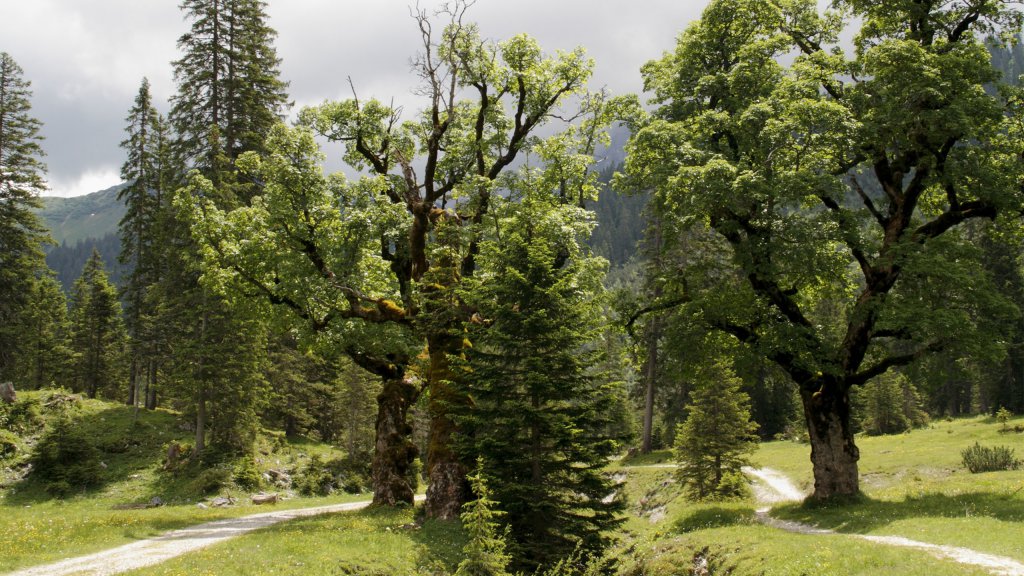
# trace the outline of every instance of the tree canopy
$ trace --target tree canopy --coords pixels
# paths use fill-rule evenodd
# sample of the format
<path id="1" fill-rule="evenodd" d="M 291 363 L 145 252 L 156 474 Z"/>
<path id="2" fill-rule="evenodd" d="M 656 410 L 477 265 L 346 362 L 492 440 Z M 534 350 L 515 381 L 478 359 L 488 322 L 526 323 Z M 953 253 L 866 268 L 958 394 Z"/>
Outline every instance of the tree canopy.
<path id="1" fill-rule="evenodd" d="M 964 337 L 971 324 L 968 311 L 984 298 L 961 280 L 968 273 L 956 252 L 964 242 L 957 229 L 968 220 L 1018 214 L 1023 208 L 1019 93 L 1007 88 L 991 91 L 1001 78 L 991 65 L 984 40 L 989 33 L 1019 30 L 1022 16 L 1006 1 L 915 2 L 842 1 L 821 14 L 812 0 L 717 0 L 681 35 L 675 50 L 643 67 L 644 80 L 658 107 L 651 116 L 636 120 L 623 186 L 655 189 L 664 218 L 678 229 L 704 227 L 712 231 L 729 265 L 710 283 L 698 274 L 707 267 L 693 266 L 675 276 L 674 291 L 652 308 L 680 302 L 692 307 L 706 325 L 725 331 L 783 368 L 799 387 L 811 435 L 816 497 L 857 493 L 857 451 L 850 428 L 849 389 Z M 839 34 L 855 19 L 861 25 L 849 54 L 838 42 Z"/>

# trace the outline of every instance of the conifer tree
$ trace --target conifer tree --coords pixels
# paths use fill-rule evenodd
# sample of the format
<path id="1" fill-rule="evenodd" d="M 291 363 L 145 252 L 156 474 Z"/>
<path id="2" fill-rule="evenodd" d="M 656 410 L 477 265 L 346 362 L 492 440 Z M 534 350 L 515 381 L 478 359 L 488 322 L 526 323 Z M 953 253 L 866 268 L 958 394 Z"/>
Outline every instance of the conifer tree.
<path id="1" fill-rule="evenodd" d="M 71 316 L 73 325 L 73 347 L 76 357 L 75 389 L 83 391 L 91 398 L 95 398 L 99 392 L 115 385 L 125 337 L 120 304 L 114 287 L 109 283 L 101 256 L 94 250 L 79 279 L 75 282 L 72 292 Z"/>
<path id="2" fill-rule="evenodd" d="M 164 121 L 153 106 L 148 79 L 144 78 L 126 120 L 126 138 L 121 144 L 127 156 L 121 170 L 121 178 L 127 184 L 118 194 L 118 199 L 125 203 L 126 211 L 120 223 L 121 252 L 119 256 L 120 263 L 131 266 L 131 272 L 122 289 L 122 295 L 126 304 L 126 323 L 130 339 L 130 359 L 128 404 L 136 404 L 138 390 L 145 389 L 149 398 L 155 390 L 157 354 L 156 332 L 152 328 L 155 313 L 154 300 L 146 295 L 159 281 L 162 264 L 161 224 L 165 207 L 162 203 L 166 195 L 167 170 L 168 166 L 167 131 Z"/>
<path id="3" fill-rule="evenodd" d="M 599 552 L 608 542 L 604 531 L 617 525 L 621 502 L 609 497 L 615 488 L 601 470 L 618 445 L 607 424 L 614 401 L 613 389 L 595 371 L 600 351 L 592 344 L 599 331 L 598 308 L 605 261 L 588 255 L 579 242 L 589 234 L 588 214 L 578 207 L 561 204 L 555 197 L 528 189 L 539 184 L 531 182 L 520 205 L 508 207 L 496 223 L 498 237 L 481 245 L 482 268 L 488 270 L 465 296 L 484 320 L 470 324 L 462 375 L 471 405 L 464 408 L 460 418 L 460 449 L 465 456 L 480 455 L 485 459 L 487 480 L 510 527 L 510 547 L 519 568 L 534 569 L 566 558 L 579 548 L 589 553 Z"/>
<path id="4" fill-rule="evenodd" d="M 15 379 L 13 365 L 20 341 L 20 318 L 28 305 L 27 297 L 32 291 L 32 285 L 45 267 L 41 245 L 47 238 L 44 228 L 31 209 L 40 207 L 38 196 L 47 188 L 44 179 L 45 167 L 41 160 L 43 153 L 39 131 L 41 123 L 30 115 L 30 83 L 22 78 L 23 71 L 9 54 L 0 51 L 0 381 Z"/>
<path id="5" fill-rule="evenodd" d="M 512 558 L 506 551 L 506 544 L 500 529 L 502 513 L 496 509 L 497 503 L 491 497 L 484 471 L 484 459 L 479 458 L 475 473 L 468 477 L 475 499 L 464 505 L 461 519 L 464 527 L 469 536 L 469 540 L 463 549 L 463 557 L 454 576 L 508 576 L 507 567 Z"/>
<path id="6" fill-rule="evenodd" d="M 737 496 L 745 489 L 741 468 L 748 463 L 747 457 L 756 447 L 754 433 L 757 425 L 750 420 L 749 397 L 740 389 L 741 381 L 722 360 L 700 370 L 699 384 L 693 392 L 688 417 L 679 427 L 676 438 L 675 454 L 680 464 L 678 475 L 691 497 L 698 499 Z"/>
<path id="7" fill-rule="evenodd" d="M 23 375 L 28 386 L 35 389 L 65 385 L 70 375 L 72 356 L 70 345 L 70 326 L 68 317 L 66 297 L 59 283 L 52 274 L 43 274 L 33 282 L 28 305 L 19 323 L 20 345 L 16 372 Z"/>
<path id="8" fill-rule="evenodd" d="M 191 30 L 179 38 L 178 45 L 184 55 L 173 63 L 179 93 L 172 99 L 171 122 L 177 132 L 176 151 L 189 167 L 198 169 L 219 183 L 218 173 L 226 169 L 231 172 L 231 163 L 245 151 L 264 152 L 263 142 L 270 128 L 281 119 L 287 101 L 286 84 L 279 79 L 279 60 L 272 42 L 277 33 L 266 24 L 265 2 L 261 0 L 184 0 L 181 5 L 186 17 L 192 21 Z M 241 201 L 248 199 L 254 191 L 250 186 L 242 190 L 235 187 Z"/>
<path id="9" fill-rule="evenodd" d="M 178 40 L 183 56 L 172 64 L 179 91 L 173 98 L 169 121 L 175 130 L 174 157 L 187 169 L 196 169 L 216 184 L 215 192 L 188 188 L 183 192 L 185 205 L 195 205 L 201 195 L 222 209 L 244 206 L 257 191 L 254 182 L 240 180 L 234 161 L 244 152 L 264 153 L 264 141 L 271 127 L 281 119 L 286 100 L 285 85 L 278 77 L 279 61 L 272 43 L 275 33 L 266 23 L 265 3 L 261 0 L 183 0 L 181 7 L 192 28 Z M 197 453 L 205 448 L 208 431 L 212 442 L 233 453 L 249 450 L 257 422 L 254 412 L 265 383 L 261 368 L 266 360 L 266 328 L 253 314 L 236 313 L 227 300 L 200 284 L 199 254 L 178 209 L 171 211 L 166 224 L 165 244 L 170 247 L 160 288 L 163 304 L 160 323 L 174 338 L 174 361 L 167 371 L 182 395 L 191 398 L 195 408 Z"/>

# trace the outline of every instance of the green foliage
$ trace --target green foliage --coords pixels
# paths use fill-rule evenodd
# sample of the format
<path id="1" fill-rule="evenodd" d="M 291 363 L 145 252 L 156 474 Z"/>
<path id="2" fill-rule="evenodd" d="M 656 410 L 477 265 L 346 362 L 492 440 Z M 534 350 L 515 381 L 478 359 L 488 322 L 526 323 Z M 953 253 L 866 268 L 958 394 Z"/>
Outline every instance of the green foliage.
<path id="1" fill-rule="evenodd" d="M 18 436 L 13 432 L 5 428 L 0 428 L 0 460 L 7 459 L 17 454 L 19 447 Z"/>
<path id="2" fill-rule="evenodd" d="M 251 491 L 255 491 L 262 485 L 263 479 L 255 461 L 252 456 L 245 456 L 238 460 L 233 469 L 232 479 L 236 485 L 244 490 Z"/>
<path id="3" fill-rule="evenodd" d="M 207 495 L 217 493 L 229 483 L 232 478 L 232 474 L 230 469 L 222 465 L 215 465 L 210 467 L 197 469 L 188 482 L 190 492 L 197 495 Z"/>
<path id="4" fill-rule="evenodd" d="M 976 443 L 961 452 L 963 465 L 972 473 L 1013 470 L 1020 468 L 1022 462 L 1014 457 L 1014 449 L 1006 446 L 999 446 L 987 447 Z"/>
<path id="5" fill-rule="evenodd" d="M 75 356 L 75 371 L 72 389 L 85 392 L 91 399 L 101 392 L 113 393 L 120 388 L 118 380 L 122 375 L 122 364 L 126 336 L 121 315 L 121 307 L 115 288 L 109 283 L 100 254 L 95 249 L 74 286 L 71 300 L 72 346 Z"/>
<path id="6" fill-rule="evenodd" d="M 677 475 L 691 497 L 697 499 L 731 498 L 745 494 L 747 489 L 741 470 L 756 447 L 755 424 L 750 420 L 749 399 L 740 389 L 740 382 L 726 363 L 720 361 L 700 372 L 701 385 L 693 392 L 689 415 L 676 434 L 675 455 L 680 464 Z"/>
<path id="7" fill-rule="evenodd" d="M 42 246 L 47 237 L 41 223 L 32 210 L 41 206 L 38 197 L 46 188 L 40 131 L 41 123 L 30 115 L 30 83 L 22 78 L 23 71 L 8 53 L 0 52 L 0 278 L 0 381 L 13 381 L 20 387 L 23 383 L 21 371 L 15 369 L 15 359 L 21 347 L 22 322 L 36 278 L 45 269 Z"/>
<path id="8" fill-rule="evenodd" d="M 473 405 L 458 410 L 459 450 L 464 460 L 483 456 L 487 482 L 509 525 L 510 549 L 518 566 L 531 568 L 554 564 L 580 547 L 586 557 L 598 555 L 608 542 L 607 531 L 620 523 L 621 502 L 609 496 L 615 488 L 601 470 L 618 447 L 619 432 L 608 426 L 616 400 L 617 385 L 596 370 L 601 357 L 593 342 L 598 335 L 603 261 L 590 256 L 579 243 L 589 228 L 589 215 L 577 207 L 564 205 L 535 184 L 536 174 L 526 173 L 512 190 L 523 198 L 516 204 L 508 203 L 495 213 L 496 238 L 481 244 L 481 269 L 488 271 L 466 285 L 465 298 L 486 321 L 468 324 L 463 359 L 456 360 L 455 369 Z"/>
<path id="9" fill-rule="evenodd" d="M 1003 432 L 1008 430 L 1008 423 L 1012 413 L 1004 407 L 1000 407 L 996 412 L 995 416 L 997 421 L 1001 424 Z"/>
<path id="10" fill-rule="evenodd" d="M 219 156 L 224 155 L 229 165 L 244 152 L 265 150 L 264 141 L 271 127 L 279 121 L 287 105 L 287 84 L 279 79 L 279 60 L 272 42 L 277 33 L 268 25 L 265 3 L 260 0 L 238 0 L 228 3 L 211 0 L 186 0 L 179 5 L 191 26 L 189 32 L 181 36 L 177 44 L 184 54 L 173 63 L 178 90 L 172 101 L 170 120 L 177 134 L 174 151 L 192 168 L 198 168 L 219 182 L 223 177 L 225 184 L 232 180 Z M 246 200 L 253 193 L 244 187 L 234 186 L 232 192 L 223 198 Z M 218 137 L 210 138 L 211 127 L 217 131 Z"/>
<path id="11" fill-rule="evenodd" d="M 370 485 L 370 474 L 368 456 L 348 456 L 325 461 L 317 455 L 313 455 L 308 462 L 295 476 L 293 480 L 295 486 L 299 493 L 308 496 L 324 496 L 340 491 L 353 494 L 366 492 Z"/>
<path id="12" fill-rule="evenodd" d="M 69 322 L 66 298 L 59 284 L 51 274 L 45 274 L 36 278 L 32 285 L 29 306 L 24 310 L 20 342 L 21 350 L 17 357 L 18 371 L 25 376 L 23 382 L 28 389 L 50 388 L 69 384 L 73 362 L 73 352 L 71 348 L 72 327 Z"/>
<path id="13" fill-rule="evenodd" d="M 474 474 L 468 477 L 475 499 L 465 504 L 461 516 L 462 524 L 469 538 L 463 549 L 463 557 L 454 576 L 508 576 L 507 568 L 512 558 L 506 551 L 505 537 L 507 529 L 502 532 L 500 519 L 504 515 L 496 509 L 498 503 L 491 499 L 484 472 L 484 459 L 480 457 Z"/>
<path id="14" fill-rule="evenodd" d="M 898 373 L 888 373 L 873 380 L 864 386 L 857 395 L 863 406 L 863 412 L 860 416 L 860 423 L 865 432 L 872 435 L 901 433 L 907 430 L 925 425 L 928 421 L 927 413 L 923 409 L 920 397 L 915 387 L 906 376 Z"/>
<path id="15" fill-rule="evenodd" d="M 33 466 L 32 476 L 42 482 L 47 492 L 57 497 L 66 497 L 97 485 L 103 480 L 103 471 L 100 465 L 99 452 L 81 428 L 75 424 L 67 414 L 62 414 L 47 430 L 35 447 L 31 460 Z"/>
<path id="16" fill-rule="evenodd" d="M 20 393 L 18 400 L 12 404 L 0 401 L 0 428 L 21 435 L 28 435 L 33 433 L 43 426 L 44 422 L 41 411 L 41 407 L 39 399 L 35 397 L 29 397 Z"/>

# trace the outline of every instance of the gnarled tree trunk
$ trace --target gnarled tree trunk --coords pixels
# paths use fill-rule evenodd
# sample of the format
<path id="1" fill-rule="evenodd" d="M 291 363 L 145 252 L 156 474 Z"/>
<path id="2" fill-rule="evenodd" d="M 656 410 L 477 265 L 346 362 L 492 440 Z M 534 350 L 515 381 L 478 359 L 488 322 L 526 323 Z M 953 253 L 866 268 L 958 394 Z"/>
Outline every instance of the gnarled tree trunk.
<path id="1" fill-rule="evenodd" d="M 410 468 L 418 452 L 411 440 L 412 429 L 407 420 L 407 414 L 410 407 L 416 400 L 418 389 L 414 382 L 403 376 L 384 378 L 382 390 L 378 396 L 378 412 L 375 431 L 376 435 L 375 448 L 372 463 L 373 505 L 386 505 L 413 504 L 414 493 L 409 481 Z"/>
<path id="2" fill-rule="evenodd" d="M 859 493 L 858 465 L 859 451 L 854 442 L 854 437 L 850 422 L 850 406 L 848 389 L 845 385 L 833 382 L 823 385 L 818 390 L 801 388 L 801 396 L 810 439 L 812 464 L 815 483 L 812 497 L 816 500 L 825 500 L 837 497 L 852 496 Z"/>
<path id="3" fill-rule="evenodd" d="M 430 339 L 431 359 L 430 388 L 430 440 L 427 467 L 429 484 L 426 495 L 425 510 L 428 517 L 440 519 L 457 519 L 470 494 L 465 469 L 452 448 L 452 437 L 456 431 L 456 426 L 451 417 L 451 406 L 459 400 L 451 383 L 451 376 L 447 355 L 459 342 L 448 336 L 435 336 Z"/>

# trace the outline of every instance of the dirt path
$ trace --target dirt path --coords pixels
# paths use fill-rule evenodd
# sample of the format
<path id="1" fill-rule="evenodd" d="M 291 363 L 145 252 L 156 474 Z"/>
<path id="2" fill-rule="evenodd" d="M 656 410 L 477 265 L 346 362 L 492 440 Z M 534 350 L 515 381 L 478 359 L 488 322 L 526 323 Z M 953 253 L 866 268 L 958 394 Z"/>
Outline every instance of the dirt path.
<path id="1" fill-rule="evenodd" d="M 135 542 L 115 548 L 84 556 L 76 557 L 45 565 L 33 567 L 9 573 L 3 576 L 106 576 L 160 563 L 180 555 L 284 521 L 327 513 L 357 510 L 369 506 L 369 500 L 349 503 L 300 509 L 274 511 L 230 519 L 219 520 L 169 532 L 160 536 Z"/>
<path id="2" fill-rule="evenodd" d="M 744 472 L 755 479 L 753 487 L 757 500 L 766 506 L 757 510 L 758 519 L 768 526 L 800 534 L 840 534 L 835 531 L 824 529 L 801 523 L 776 519 L 769 516 L 770 505 L 782 502 L 802 500 L 805 496 L 786 476 L 776 471 L 766 468 L 759 469 L 745 468 Z M 915 549 L 928 552 L 940 558 L 951 560 L 962 564 L 980 567 L 1000 576 L 1024 576 L 1024 564 L 1012 558 L 983 553 L 966 548 L 933 544 L 896 536 L 883 536 L 852 534 L 845 535 L 885 545 Z"/>

